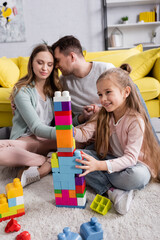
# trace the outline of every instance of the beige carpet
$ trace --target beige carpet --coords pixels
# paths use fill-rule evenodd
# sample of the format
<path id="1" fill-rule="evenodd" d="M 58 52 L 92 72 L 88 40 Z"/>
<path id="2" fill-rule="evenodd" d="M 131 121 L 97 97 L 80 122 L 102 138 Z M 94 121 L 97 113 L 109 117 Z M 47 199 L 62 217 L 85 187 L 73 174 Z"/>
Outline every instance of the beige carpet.
<path id="1" fill-rule="evenodd" d="M 91 217 L 95 216 L 102 225 L 104 233 L 104 240 L 160 240 L 160 183 L 151 183 L 144 189 L 139 191 L 135 191 L 130 211 L 124 216 L 119 215 L 114 211 L 114 207 L 104 216 L 101 215 L 91 210 L 90 206 L 95 197 L 95 195 L 91 189 L 87 187 L 87 205 L 85 209 L 58 208 L 55 206 L 53 186 L 52 176 L 51 174 L 42 179 L 42 180 L 24 188 L 25 209 L 26 213 L 25 215 L 16 219 L 21 226 L 21 230 L 17 233 L 12 233 L 6 234 L 4 230 L 8 221 L 0 222 L 0 240 L 14 240 L 19 233 L 23 231 L 29 231 L 32 240 L 56 240 L 58 233 L 62 232 L 64 227 L 70 227 L 72 232 L 76 232 L 79 233 L 81 223 L 90 221 Z M 16 175 L 16 170 L 0 167 L 0 194 L 5 192 L 5 185 L 13 180 Z M 160 138 L 160 119 L 153 117 L 152 122 L 159 138 Z"/>
<path id="2" fill-rule="evenodd" d="M 70 227 L 72 232 L 79 232 L 81 224 L 89 221 L 91 217 L 95 216 L 102 225 L 104 233 L 104 240 L 156 240 L 160 239 L 160 184 L 156 183 L 151 183 L 144 189 L 140 191 L 135 191 L 134 198 L 129 212 L 125 216 L 121 216 L 115 212 L 113 207 L 105 216 L 103 216 L 91 210 L 90 206 L 95 196 L 91 189 L 87 188 L 87 198 L 88 202 L 85 209 L 57 208 L 55 205 L 53 187 L 52 176 L 51 174 L 42 179 L 42 180 L 24 188 L 25 209 L 26 213 L 25 215 L 16 219 L 21 226 L 21 230 L 17 233 L 12 233 L 6 234 L 4 231 L 6 225 L 8 221 L 0 222 L 0 240 L 13 240 L 21 231 L 29 231 L 32 240 L 56 240 L 58 233 L 62 232 L 64 227 Z M 16 171 L 11 170 L 6 169 L 0 169 L 0 193 L 5 193 L 5 185 L 11 181 L 15 177 Z"/>

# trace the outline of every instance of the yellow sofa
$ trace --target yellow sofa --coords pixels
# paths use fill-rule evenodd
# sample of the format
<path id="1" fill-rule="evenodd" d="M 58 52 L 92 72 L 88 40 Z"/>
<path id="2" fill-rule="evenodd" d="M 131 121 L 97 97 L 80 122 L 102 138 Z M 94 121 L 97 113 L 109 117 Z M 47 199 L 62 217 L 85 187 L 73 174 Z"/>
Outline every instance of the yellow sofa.
<path id="1" fill-rule="evenodd" d="M 139 45 L 134 48 L 129 49 L 112 51 L 90 52 L 84 51 L 86 61 L 96 61 L 109 62 L 113 63 L 117 68 L 123 63 L 128 63 L 132 66 L 132 71 L 130 75 L 139 88 L 142 96 L 146 103 L 149 112 L 151 117 L 160 117 L 160 48 L 153 49 L 144 51 L 142 45 Z M 0 60 L 0 127 L 8 126 L 12 126 L 12 112 L 11 110 L 9 96 L 13 86 L 18 80 L 20 78 L 24 76 L 27 72 L 28 57 L 24 57 L 10 58 L 2 57 Z"/>

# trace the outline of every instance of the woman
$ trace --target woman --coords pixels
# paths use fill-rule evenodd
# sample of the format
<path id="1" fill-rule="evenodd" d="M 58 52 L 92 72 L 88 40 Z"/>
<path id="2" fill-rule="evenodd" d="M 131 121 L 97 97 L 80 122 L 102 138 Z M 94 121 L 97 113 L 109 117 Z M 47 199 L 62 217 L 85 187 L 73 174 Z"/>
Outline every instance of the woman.
<path id="1" fill-rule="evenodd" d="M 55 129 L 52 124 L 53 116 L 53 105 L 52 98 L 55 90 L 61 90 L 58 80 L 58 76 L 57 71 L 54 67 L 54 60 L 52 50 L 50 47 L 45 44 L 40 44 L 34 48 L 29 59 L 28 66 L 28 74 L 17 82 L 14 87 L 10 99 L 15 102 L 16 107 L 13 119 L 13 125 L 11 133 L 10 140 L 0 140 L 0 166 L 35 166 L 24 171 L 21 178 L 22 185 L 24 186 L 39 179 L 45 175 L 50 171 L 50 162 L 47 162 L 48 158 L 46 156 L 49 151 L 56 149 L 56 140 Z M 36 167 L 41 166 L 40 168 Z"/>

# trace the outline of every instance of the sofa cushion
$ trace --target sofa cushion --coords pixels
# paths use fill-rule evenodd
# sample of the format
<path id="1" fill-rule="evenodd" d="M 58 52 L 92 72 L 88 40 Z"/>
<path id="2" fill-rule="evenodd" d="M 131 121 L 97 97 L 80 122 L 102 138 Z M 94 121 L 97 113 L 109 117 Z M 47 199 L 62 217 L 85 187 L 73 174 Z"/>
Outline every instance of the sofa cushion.
<path id="1" fill-rule="evenodd" d="M 27 73 L 28 69 L 28 65 L 29 57 L 23 57 L 19 56 L 18 59 L 18 63 L 20 71 L 20 78 L 24 77 Z"/>
<path id="2" fill-rule="evenodd" d="M 143 50 L 143 46 L 140 44 L 134 48 L 123 50 L 110 51 L 94 52 L 87 52 L 85 56 L 86 61 L 91 61 L 106 62 L 111 63 L 117 67 L 119 67 L 124 60 L 129 57 L 142 52 Z"/>
<path id="3" fill-rule="evenodd" d="M 12 90 L 12 88 L 8 88 L 0 87 L 0 109 L 1 113 L 2 111 L 4 112 L 11 111 L 11 106 L 9 98 Z"/>
<path id="4" fill-rule="evenodd" d="M 3 58 L 0 58 L 0 85 L 3 87 L 10 88 L 8 87 L 13 87 L 16 82 L 18 81 L 19 77 L 20 74 L 19 69 L 17 66 L 12 60 L 5 57 L 1 57 Z"/>
<path id="5" fill-rule="evenodd" d="M 15 58 L 10 58 L 18 67 L 18 58 L 17 57 Z"/>
<path id="6" fill-rule="evenodd" d="M 145 76 L 150 72 L 157 58 L 160 57 L 160 48 L 154 48 L 156 49 L 151 49 L 135 55 L 128 58 L 123 61 L 123 63 L 128 63 L 132 67 L 132 71 L 130 75 L 133 81 L 144 77 Z"/>
<path id="7" fill-rule="evenodd" d="M 135 81 L 134 81 L 136 85 L 137 85 L 144 100 L 147 101 L 155 98 L 159 96 L 160 92 L 160 84 L 158 80 L 154 78 L 150 77 L 145 77 L 140 79 L 139 79 Z"/>
<path id="8" fill-rule="evenodd" d="M 154 78 L 158 79 L 159 83 L 160 81 L 160 58 L 157 58 L 157 59 L 153 67 L 151 74 Z"/>

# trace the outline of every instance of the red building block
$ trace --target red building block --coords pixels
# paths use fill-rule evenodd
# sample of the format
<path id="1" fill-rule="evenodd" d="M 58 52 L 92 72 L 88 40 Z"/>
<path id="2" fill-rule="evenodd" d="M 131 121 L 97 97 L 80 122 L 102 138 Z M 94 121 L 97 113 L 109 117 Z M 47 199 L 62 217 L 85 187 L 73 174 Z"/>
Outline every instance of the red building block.
<path id="1" fill-rule="evenodd" d="M 23 232 L 18 235 L 17 234 L 16 240 L 31 240 L 31 234 L 30 236 L 29 232 L 25 231 Z"/>
<path id="2" fill-rule="evenodd" d="M 20 230 L 21 228 L 21 227 L 16 220 L 12 218 L 8 223 L 5 229 L 6 234 L 7 233 L 16 231 L 16 232 Z"/>

